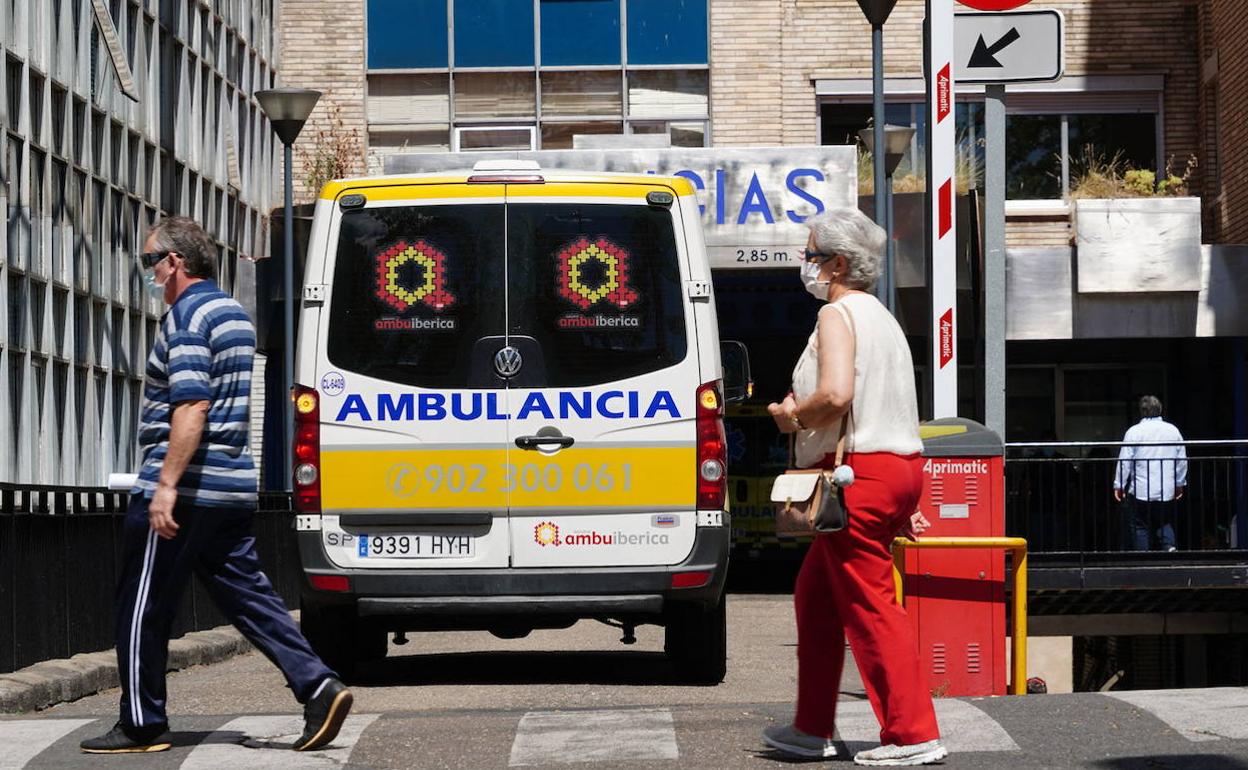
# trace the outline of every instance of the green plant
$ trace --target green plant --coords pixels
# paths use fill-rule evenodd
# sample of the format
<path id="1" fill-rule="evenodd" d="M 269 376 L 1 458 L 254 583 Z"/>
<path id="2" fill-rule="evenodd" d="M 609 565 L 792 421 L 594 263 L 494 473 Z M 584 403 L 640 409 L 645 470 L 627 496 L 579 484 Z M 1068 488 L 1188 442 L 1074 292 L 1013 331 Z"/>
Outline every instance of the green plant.
<path id="1" fill-rule="evenodd" d="M 1071 199 L 1104 198 L 1126 198 L 1169 197 L 1186 196 L 1189 192 L 1189 181 L 1197 165 L 1196 156 L 1190 156 L 1181 175 L 1172 171 L 1173 158 L 1168 159 L 1160 181 L 1154 171 L 1146 169 L 1133 169 L 1123 161 L 1120 152 L 1108 158 L 1101 154 L 1097 153 L 1092 146 L 1086 144 L 1076 165 L 1070 195 Z"/>
<path id="2" fill-rule="evenodd" d="M 972 186 L 982 189 L 983 183 L 983 165 L 979 161 L 978 148 L 972 147 L 967 137 L 959 136 L 955 161 L 955 186 L 958 194 L 966 194 Z M 872 153 L 859 145 L 857 169 L 859 195 L 874 195 L 874 163 Z M 903 175 L 893 175 L 893 185 L 894 193 L 926 192 L 926 176 L 924 168 L 915 169 Z"/>
<path id="3" fill-rule="evenodd" d="M 327 109 L 328 115 L 309 139 L 308 144 L 301 144 L 297 151 L 303 173 L 305 189 L 310 196 L 316 197 L 327 182 L 354 174 L 362 165 L 364 155 L 358 128 L 347 129 L 340 105 L 332 102 Z"/>

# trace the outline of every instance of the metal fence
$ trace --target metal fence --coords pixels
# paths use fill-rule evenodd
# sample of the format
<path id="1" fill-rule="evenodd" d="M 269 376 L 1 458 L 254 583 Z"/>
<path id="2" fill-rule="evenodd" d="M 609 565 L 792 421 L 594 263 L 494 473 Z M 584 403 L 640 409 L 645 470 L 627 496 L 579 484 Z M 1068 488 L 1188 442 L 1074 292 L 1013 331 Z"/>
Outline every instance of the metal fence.
<path id="1" fill-rule="evenodd" d="M 1236 441 L 1183 441 L 1187 459 L 1119 460 L 1123 446 L 1135 451 L 1169 448 L 1179 444 L 1125 444 L 1121 442 L 1031 443 L 1006 445 L 1006 534 L 1026 537 L 1033 552 L 1104 552 L 1167 549 L 1171 542 L 1178 551 L 1248 549 L 1248 442 Z M 1114 495 L 1116 478 L 1127 487 L 1121 502 Z M 1185 481 L 1180 498 L 1167 501 L 1180 481 Z M 1142 506 L 1135 495 L 1155 500 Z"/>
<path id="2" fill-rule="evenodd" d="M 0 484 L 0 673 L 9 672 L 44 660 L 67 657 L 76 653 L 108 649 L 113 646 L 114 591 L 120 565 L 122 524 L 128 497 L 125 493 L 96 489 Z M 262 493 L 252 530 L 267 575 L 290 606 L 297 606 L 301 575 L 292 524 L 293 516 L 287 495 Z M 174 626 L 173 636 L 226 624 L 199 581 L 192 581 Z"/>

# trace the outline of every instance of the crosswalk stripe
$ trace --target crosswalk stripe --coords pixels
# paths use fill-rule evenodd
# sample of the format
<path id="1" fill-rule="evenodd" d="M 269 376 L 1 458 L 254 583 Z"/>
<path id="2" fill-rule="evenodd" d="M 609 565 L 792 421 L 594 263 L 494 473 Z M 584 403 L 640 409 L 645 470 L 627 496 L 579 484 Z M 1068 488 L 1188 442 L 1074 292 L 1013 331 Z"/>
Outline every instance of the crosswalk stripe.
<path id="1" fill-rule="evenodd" d="M 308 752 L 295 752 L 290 748 L 303 731 L 303 717 L 288 715 L 251 716 L 236 718 L 217 729 L 191 751 L 181 766 L 181 770 L 309 770 L 313 768 L 339 768 L 346 764 L 360 736 L 380 715 L 350 715 L 344 723 L 338 736 L 327 748 Z"/>
<path id="2" fill-rule="evenodd" d="M 92 719 L 46 719 L 34 720 L 0 721 L 0 747 L 4 747 L 0 754 L 0 770 L 21 770 L 30 760 L 65 736 L 77 729 L 96 720 Z"/>
<path id="3" fill-rule="evenodd" d="M 1019 747 L 1002 726 L 980 709 L 965 701 L 937 698 L 935 705 L 942 740 L 950 752 L 990 752 L 1019 750 Z M 838 736 L 847 743 L 876 745 L 880 738 L 880 726 L 869 703 L 862 701 L 838 702 L 836 717 Z"/>
<path id="4" fill-rule="evenodd" d="M 509 762 L 510 766 L 607 761 L 621 762 L 643 760 L 678 759 L 678 751 L 672 714 L 669 709 L 631 709 L 560 712 L 528 712 L 520 720 L 513 743 Z"/>
<path id="5" fill-rule="evenodd" d="M 1216 741 L 1223 739 L 1248 740 L 1248 688 L 1206 688 L 1197 690 L 1135 691 L 1108 692 L 1104 694 L 1146 711 L 1165 723 L 1188 740 L 1194 742 Z"/>

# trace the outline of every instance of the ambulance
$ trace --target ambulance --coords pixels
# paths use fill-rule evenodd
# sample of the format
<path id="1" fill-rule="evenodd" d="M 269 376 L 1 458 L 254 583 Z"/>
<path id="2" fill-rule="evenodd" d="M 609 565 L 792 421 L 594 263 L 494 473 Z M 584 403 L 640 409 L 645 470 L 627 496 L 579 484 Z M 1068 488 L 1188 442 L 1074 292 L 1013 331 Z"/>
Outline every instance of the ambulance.
<path id="1" fill-rule="evenodd" d="M 306 261 L 295 363 L 293 477 L 299 552 L 307 579 L 301 603 L 303 629 L 315 650 L 341 674 L 386 655 L 390 634 L 402 645 L 410 631 L 472 629 L 509 639 L 590 619 L 618 626 L 629 644 L 639 624 L 663 625 L 666 651 L 680 677 L 699 683 L 719 683 L 726 669 L 725 578 L 729 548 L 724 404 L 747 396 L 749 367 L 741 346 L 728 343 L 722 356 L 697 198 L 689 180 L 677 177 L 544 170 L 531 160 L 481 161 L 468 172 L 340 180 L 325 186 L 316 205 Z"/>

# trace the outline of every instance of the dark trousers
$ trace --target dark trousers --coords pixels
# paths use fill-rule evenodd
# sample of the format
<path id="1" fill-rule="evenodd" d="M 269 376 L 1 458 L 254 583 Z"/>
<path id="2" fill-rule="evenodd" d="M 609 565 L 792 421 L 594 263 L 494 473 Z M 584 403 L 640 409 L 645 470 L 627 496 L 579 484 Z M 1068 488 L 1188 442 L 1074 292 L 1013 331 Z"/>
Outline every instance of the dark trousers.
<path id="1" fill-rule="evenodd" d="M 1168 550 L 1176 546 L 1174 522 L 1175 501 L 1149 501 L 1141 500 L 1131 497 L 1129 501 L 1129 545 L 1132 550 L 1140 551 L 1153 550 Z"/>
<path id="2" fill-rule="evenodd" d="M 121 684 L 120 719 L 125 726 L 152 726 L 166 724 L 166 669 L 169 634 L 184 590 L 193 572 L 198 576 L 221 611 L 246 638 L 281 670 L 298 701 L 306 702 L 325 678 L 335 675 L 311 650 L 260 566 L 250 529 L 254 509 L 195 508 L 179 504 L 173 513 L 180 530 L 172 540 L 161 539 L 150 528 L 147 516 L 148 500 L 138 496 L 131 501 L 124 521 L 122 569 L 117 591 L 116 644 Z"/>

